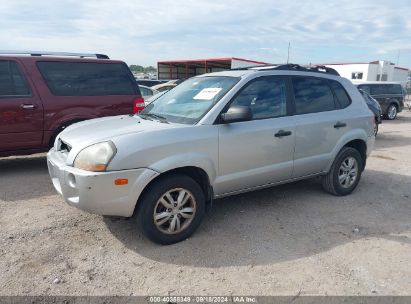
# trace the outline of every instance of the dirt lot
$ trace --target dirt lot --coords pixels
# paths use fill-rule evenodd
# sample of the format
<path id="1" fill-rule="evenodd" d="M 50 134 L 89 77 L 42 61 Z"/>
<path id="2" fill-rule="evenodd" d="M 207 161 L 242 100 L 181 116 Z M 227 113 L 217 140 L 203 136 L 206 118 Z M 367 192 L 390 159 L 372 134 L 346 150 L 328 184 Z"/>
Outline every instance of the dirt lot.
<path id="1" fill-rule="evenodd" d="M 193 237 L 179 244 L 163 247 L 149 242 L 136 230 L 132 220 L 115 220 L 89 214 L 67 206 L 53 189 L 48 176 L 44 155 L 19 158 L 0 159 L 0 295 L 7 295 L 131 295 L 245 295 L 315 295 L 319 294 L 340 295 L 411 295 L 411 112 L 404 112 L 393 122 L 384 121 L 376 145 L 359 186 L 352 195 L 345 197 L 333 197 L 323 192 L 317 180 L 311 180 L 219 200 L 198 231 Z"/>

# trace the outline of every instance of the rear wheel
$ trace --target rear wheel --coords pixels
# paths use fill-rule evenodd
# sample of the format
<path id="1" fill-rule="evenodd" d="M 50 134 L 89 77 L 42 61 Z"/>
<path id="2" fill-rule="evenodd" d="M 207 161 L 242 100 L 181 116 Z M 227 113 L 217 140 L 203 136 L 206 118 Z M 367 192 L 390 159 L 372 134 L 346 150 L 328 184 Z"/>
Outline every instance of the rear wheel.
<path id="1" fill-rule="evenodd" d="M 362 159 L 360 153 L 356 149 L 349 147 L 344 147 L 339 153 L 335 159 L 328 173 L 324 177 L 323 175 L 322 183 L 324 190 L 334 195 L 341 196 L 349 194 L 355 189 L 359 182 L 361 176 L 363 165 Z"/>
<path id="2" fill-rule="evenodd" d="M 390 104 L 390 106 L 389 106 L 387 111 L 387 115 L 386 115 L 389 120 L 394 120 L 396 118 L 398 110 L 397 111 L 397 106 L 394 104 Z"/>
<path id="3" fill-rule="evenodd" d="M 181 175 L 170 175 L 154 182 L 142 198 L 137 215 L 137 221 L 143 232 L 148 238 L 157 243 L 162 244 L 170 244 L 182 241 L 190 236 L 199 226 L 205 213 L 205 200 L 203 192 L 201 188 L 194 180 L 187 176 Z"/>

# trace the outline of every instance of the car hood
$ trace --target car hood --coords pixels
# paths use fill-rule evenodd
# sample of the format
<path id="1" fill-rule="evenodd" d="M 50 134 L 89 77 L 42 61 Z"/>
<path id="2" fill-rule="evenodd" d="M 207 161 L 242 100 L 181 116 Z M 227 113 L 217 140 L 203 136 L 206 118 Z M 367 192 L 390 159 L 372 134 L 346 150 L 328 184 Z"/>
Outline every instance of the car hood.
<path id="1" fill-rule="evenodd" d="M 58 139 L 69 145 L 71 148 L 70 155 L 75 156 L 80 151 L 86 147 L 96 143 L 115 139 L 116 137 L 126 135 L 132 133 L 134 134 L 168 128 L 174 128 L 179 126 L 178 124 L 166 123 L 162 123 L 155 120 L 145 120 L 136 115 L 124 115 L 122 116 L 117 116 L 93 119 L 73 124 L 59 134 Z"/>

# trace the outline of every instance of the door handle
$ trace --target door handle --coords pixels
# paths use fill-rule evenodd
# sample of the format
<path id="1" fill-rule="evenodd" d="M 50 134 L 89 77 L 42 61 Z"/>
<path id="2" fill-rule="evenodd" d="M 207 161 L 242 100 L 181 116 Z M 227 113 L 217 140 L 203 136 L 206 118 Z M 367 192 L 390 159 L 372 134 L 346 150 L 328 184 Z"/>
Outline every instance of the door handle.
<path id="1" fill-rule="evenodd" d="M 338 129 L 344 127 L 348 126 L 347 125 L 346 123 L 338 122 L 334 125 L 334 128 Z"/>
<path id="2" fill-rule="evenodd" d="M 279 137 L 280 138 L 285 136 L 289 136 L 293 133 L 290 131 L 279 130 L 278 132 L 274 134 L 275 137 Z"/>
<path id="3" fill-rule="evenodd" d="M 22 104 L 21 103 L 20 108 L 25 109 L 35 109 L 35 105 L 33 104 Z"/>

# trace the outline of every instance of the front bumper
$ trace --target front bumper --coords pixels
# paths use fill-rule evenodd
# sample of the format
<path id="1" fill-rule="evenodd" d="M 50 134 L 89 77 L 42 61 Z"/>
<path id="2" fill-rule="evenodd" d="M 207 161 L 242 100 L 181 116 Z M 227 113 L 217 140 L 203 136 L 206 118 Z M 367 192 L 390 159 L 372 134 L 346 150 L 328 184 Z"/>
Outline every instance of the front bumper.
<path id="1" fill-rule="evenodd" d="M 49 173 L 54 187 L 59 194 L 62 195 L 66 203 L 77 208 L 93 213 L 103 215 L 131 217 L 133 213 L 138 199 L 145 186 L 154 178 L 158 175 L 158 172 L 145 168 L 118 171 L 100 172 L 91 172 L 75 168 L 66 164 L 64 154 L 51 148 L 47 155 L 47 161 Z M 118 186 L 113 182 L 117 179 L 128 179 L 128 184 Z"/>

